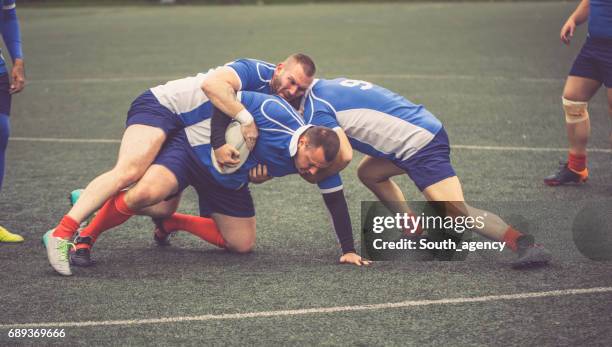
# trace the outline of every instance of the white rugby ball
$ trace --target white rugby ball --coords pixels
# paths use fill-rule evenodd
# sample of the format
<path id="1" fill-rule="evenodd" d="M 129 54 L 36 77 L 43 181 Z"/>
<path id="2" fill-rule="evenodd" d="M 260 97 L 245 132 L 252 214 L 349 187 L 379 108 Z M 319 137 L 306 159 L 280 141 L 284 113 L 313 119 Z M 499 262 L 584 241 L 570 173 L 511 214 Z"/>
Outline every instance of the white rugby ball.
<path id="1" fill-rule="evenodd" d="M 240 163 L 233 167 L 225 166 L 221 167 L 217 161 L 215 154 L 213 149 L 211 149 L 211 158 L 214 166 L 217 171 L 223 174 L 230 174 L 238 170 L 246 161 L 248 157 L 250 152 L 247 147 L 246 142 L 242 134 L 241 129 L 241 125 L 236 121 L 232 121 L 229 125 L 226 130 L 225 137 L 226 143 L 231 145 L 235 147 L 239 152 L 239 157 Z"/>

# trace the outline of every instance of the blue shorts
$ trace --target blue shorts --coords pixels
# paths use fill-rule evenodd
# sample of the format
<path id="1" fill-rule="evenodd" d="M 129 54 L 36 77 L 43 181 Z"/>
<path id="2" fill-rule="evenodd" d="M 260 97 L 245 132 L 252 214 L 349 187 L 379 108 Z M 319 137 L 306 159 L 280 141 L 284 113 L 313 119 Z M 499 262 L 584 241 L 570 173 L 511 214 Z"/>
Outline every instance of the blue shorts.
<path id="1" fill-rule="evenodd" d="M 255 214 L 254 203 L 247 184 L 236 190 L 229 189 L 222 186 L 215 180 L 209 171 L 199 160 L 192 151 L 184 131 L 179 131 L 168 139 L 153 163 L 167 167 L 175 176 L 179 185 L 179 193 L 189 186 L 193 186 L 198 194 L 200 215 L 208 218 L 214 212 L 235 217 L 253 217 Z"/>
<path id="2" fill-rule="evenodd" d="M 179 130 L 184 128 L 184 125 L 178 116 L 160 103 L 150 90 L 147 90 L 133 101 L 127 115 L 126 126 L 127 127 L 134 124 L 139 124 L 146 125 L 162 129 L 168 136 L 174 134 Z"/>
<path id="3" fill-rule="evenodd" d="M 441 128 L 432 140 L 428 144 L 413 155 L 408 159 L 404 161 L 394 161 L 394 164 L 406 171 L 409 176 L 414 182 L 420 191 L 422 191 L 431 185 L 450 177 L 457 176 L 451 164 L 450 157 L 450 148 L 448 136 L 444 128 Z"/>
<path id="4" fill-rule="evenodd" d="M 612 39 L 608 38 L 595 38 L 588 36 L 580 52 L 576 58 L 570 71 L 569 75 L 574 76 L 582 77 L 598 81 L 604 84 L 605 88 L 612 88 Z"/>
<path id="5" fill-rule="evenodd" d="M 11 105 L 11 94 L 9 93 L 10 85 L 8 74 L 1 74 L 0 77 L 0 114 L 10 115 Z"/>

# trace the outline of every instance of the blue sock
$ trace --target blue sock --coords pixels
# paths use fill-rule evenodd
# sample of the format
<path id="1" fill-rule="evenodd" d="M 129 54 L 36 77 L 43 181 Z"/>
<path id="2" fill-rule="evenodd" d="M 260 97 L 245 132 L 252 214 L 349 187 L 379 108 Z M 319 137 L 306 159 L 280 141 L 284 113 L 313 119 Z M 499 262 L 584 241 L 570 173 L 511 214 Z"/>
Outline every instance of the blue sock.
<path id="1" fill-rule="evenodd" d="M 4 114 L 0 114 L 0 189 L 1 191 L 4 176 L 5 168 L 5 156 L 9 138 L 10 134 L 10 123 L 9 116 Z"/>

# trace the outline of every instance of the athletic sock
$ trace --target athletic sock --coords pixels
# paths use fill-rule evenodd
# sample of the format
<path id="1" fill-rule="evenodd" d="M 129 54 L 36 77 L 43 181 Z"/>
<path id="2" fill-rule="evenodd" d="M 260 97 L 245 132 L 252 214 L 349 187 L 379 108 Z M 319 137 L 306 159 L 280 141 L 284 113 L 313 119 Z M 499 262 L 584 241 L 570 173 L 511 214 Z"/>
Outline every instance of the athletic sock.
<path id="1" fill-rule="evenodd" d="M 516 252 L 518 248 L 517 242 L 520 237 L 524 235 L 520 232 L 513 228 L 514 227 L 509 226 L 507 230 L 505 232 L 503 238 L 503 240 L 510 249 Z"/>
<path id="2" fill-rule="evenodd" d="M 81 237 L 92 237 L 92 245 L 101 233 L 123 223 L 136 213 L 125 204 L 125 196 L 127 192 L 123 191 L 108 200 L 98 212 L 89 225 L 85 228 L 84 228 L 80 234 Z"/>
<path id="3" fill-rule="evenodd" d="M 583 171 L 586 167 L 586 159 L 587 159 L 586 155 L 580 155 L 574 154 L 570 152 L 568 156 L 568 168 L 573 171 L 577 173 L 579 173 Z"/>
<path id="4" fill-rule="evenodd" d="M 177 213 L 174 213 L 172 216 L 163 220 L 162 224 L 167 233 L 180 230 L 188 232 L 220 248 L 225 248 L 225 242 L 213 219 L 202 217 Z"/>
<path id="5" fill-rule="evenodd" d="M 60 221 L 60 222 L 55 228 L 52 234 L 52 236 L 61 238 L 66 239 L 71 239 L 74 234 L 78 229 L 80 225 L 78 222 L 71 217 L 66 214 Z"/>

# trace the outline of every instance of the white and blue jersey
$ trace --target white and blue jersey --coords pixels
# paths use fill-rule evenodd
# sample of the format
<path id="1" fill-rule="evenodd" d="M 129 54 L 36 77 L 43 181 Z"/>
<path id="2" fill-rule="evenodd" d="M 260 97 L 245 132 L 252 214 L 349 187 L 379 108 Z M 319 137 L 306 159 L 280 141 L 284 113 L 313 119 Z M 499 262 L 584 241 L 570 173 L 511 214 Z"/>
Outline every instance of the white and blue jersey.
<path id="1" fill-rule="evenodd" d="M 367 155 L 401 162 L 407 160 L 430 142 L 442 128 L 441 122 L 421 105 L 411 103 L 403 97 L 388 90 L 368 82 L 341 78 L 332 80 L 315 80 L 304 101 L 304 118 L 308 123 L 330 127 L 341 127 L 348 137 L 353 148 Z"/>
<path id="2" fill-rule="evenodd" d="M 16 6 L 15 0 L 0 0 L 1 13 L 0 16 L 0 30 L 5 44 L 8 50 L 10 55 L 13 60 L 18 59 L 23 57 L 19 27 L 19 25 L 15 10 Z M 0 48 L 0 75 L 4 74 L 7 72 L 5 60 Z"/>
<path id="3" fill-rule="evenodd" d="M 183 125 L 187 126 L 195 124 L 212 116 L 213 106 L 209 99 L 201 89 L 202 84 L 209 74 L 216 69 L 212 69 L 205 73 L 200 73 L 194 76 L 168 82 L 164 84 L 151 88 L 150 91 L 160 103 L 178 117 Z M 248 91 L 255 91 L 269 94 L 271 90 L 269 85 L 274 71 L 275 65 L 254 59 L 240 59 L 224 65 L 233 69 L 240 81 L 240 86 L 239 90 Z"/>
<path id="4" fill-rule="evenodd" d="M 297 145 L 299 138 L 310 125 L 281 97 L 253 92 L 243 91 L 238 94 L 240 101 L 253 116 L 259 131 L 259 136 L 255 147 L 242 167 L 232 174 L 220 174 L 212 165 L 210 135 L 211 130 L 210 118 L 185 128 L 185 132 L 190 145 L 199 159 L 221 185 L 230 189 L 237 189 L 248 182 L 248 171 L 259 163 L 267 166 L 269 175 L 273 177 L 281 177 L 298 172 L 294 162 L 294 157 L 297 153 Z M 318 184 L 323 193 L 342 190 L 342 183 L 338 174 L 326 179 Z"/>

